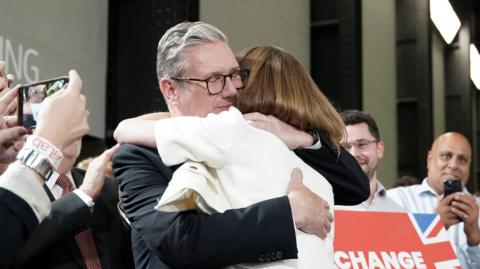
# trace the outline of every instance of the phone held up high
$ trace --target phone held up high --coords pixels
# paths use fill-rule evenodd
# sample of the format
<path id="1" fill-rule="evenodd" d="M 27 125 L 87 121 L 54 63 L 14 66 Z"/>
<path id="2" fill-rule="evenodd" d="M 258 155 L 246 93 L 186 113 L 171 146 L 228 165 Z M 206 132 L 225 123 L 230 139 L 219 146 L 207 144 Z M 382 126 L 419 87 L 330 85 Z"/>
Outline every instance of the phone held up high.
<path id="1" fill-rule="evenodd" d="M 460 179 L 449 179 L 444 181 L 444 197 L 446 197 L 451 194 L 454 193 L 463 191 L 462 182 Z"/>
<path id="2" fill-rule="evenodd" d="M 58 77 L 26 85 L 19 88 L 18 93 L 18 104 L 17 108 L 18 114 L 18 125 L 26 127 L 28 129 L 33 129 L 36 127 L 37 119 L 38 114 L 42 106 L 44 100 L 56 92 L 60 90 L 65 89 L 68 83 L 68 77 Z"/>

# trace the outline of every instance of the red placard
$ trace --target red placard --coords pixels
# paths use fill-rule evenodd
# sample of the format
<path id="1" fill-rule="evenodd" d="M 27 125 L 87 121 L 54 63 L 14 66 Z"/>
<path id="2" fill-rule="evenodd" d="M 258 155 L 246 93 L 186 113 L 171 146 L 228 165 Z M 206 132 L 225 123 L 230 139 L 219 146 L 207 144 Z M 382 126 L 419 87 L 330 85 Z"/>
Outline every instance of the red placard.
<path id="1" fill-rule="evenodd" d="M 461 268 L 447 233 L 439 216 L 435 214 L 417 214 L 393 212 L 378 212 L 335 210 L 335 235 L 334 239 L 335 263 L 337 268 L 438 268 Z"/>

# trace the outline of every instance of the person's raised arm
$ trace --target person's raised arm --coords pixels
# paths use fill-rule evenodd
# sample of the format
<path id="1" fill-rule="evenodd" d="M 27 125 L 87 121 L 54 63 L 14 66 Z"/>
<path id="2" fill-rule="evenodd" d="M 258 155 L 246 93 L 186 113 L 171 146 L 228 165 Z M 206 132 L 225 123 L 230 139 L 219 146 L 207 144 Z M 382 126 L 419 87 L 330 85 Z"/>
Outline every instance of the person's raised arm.
<path id="1" fill-rule="evenodd" d="M 154 148 L 155 146 L 155 139 L 154 134 L 155 124 L 157 120 L 165 119 L 170 117 L 170 114 L 165 112 L 160 112 L 156 113 L 152 113 L 143 115 L 138 117 L 122 120 L 117 127 L 114 132 L 114 137 L 116 141 L 120 144 L 132 144 Z"/>
<path id="2" fill-rule="evenodd" d="M 45 100 L 44 107 L 39 115 L 37 128 L 34 135 L 30 136 L 17 157 L 19 160 L 17 165 L 13 166 L 10 172 L 8 168 L 1 181 L 1 186 L 9 190 L 30 204 L 37 216 L 39 221 L 48 214 L 48 208 L 44 207 L 46 200 L 49 204 L 49 198 L 41 190 L 39 197 L 33 197 L 29 192 L 28 184 L 22 184 L 22 181 L 16 180 L 14 174 L 16 175 L 19 165 L 28 167 L 27 171 L 32 171 L 27 178 L 32 178 L 31 182 L 37 182 L 38 184 L 29 183 L 35 187 L 42 183 L 45 176 L 55 165 L 55 161 L 61 160 L 62 155 L 61 151 L 73 142 L 83 136 L 89 129 L 87 121 L 88 111 L 86 111 L 86 99 L 81 93 L 82 82 L 76 71 L 69 71 L 70 82 L 66 90 L 58 92 Z M 3 130 L 16 134 L 21 134 L 25 132 L 20 129 Z M 9 100 L 10 92 L 0 100 L 1 104 L 5 99 Z M 11 139 L 6 141 L 11 148 L 14 144 Z M 40 202 L 43 206 L 36 206 L 36 202 Z M 34 141 L 40 141 L 45 142 L 41 145 Z M 35 161 L 31 161 L 36 154 Z M 3 145 L 5 149 L 5 140 Z"/>
<path id="3" fill-rule="evenodd" d="M 49 141 L 60 149 L 65 148 L 75 141 L 82 137 L 89 131 L 88 118 L 89 113 L 86 109 L 86 97 L 81 93 L 82 85 L 82 80 L 76 71 L 72 70 L 69 73 L 69 82 L 66 90 L 59 91 L 45 99 L 42 108 L 38 116 L 38 121 L 34 135 L 40 136 Z"/>
<path id="4" fill-rule="evenodd" d="M 228 120 L 243 120 L 238 110 L 236 113 L 230 112 L 217 115 L 210 115 L 205 118 L 189 116 L 169 118 L 167 113 L 157 113 L 144 115 L 139 117 L 125 120 L 121 122 L 115 131 L 114 136 L 118 143 L 124 144 L 126 143 L 153 148 L 157 148 L 159 153 L 166 165 L 171 166 L 190 160 L 197 161 L 206 161 L 209 166 L 217 168 L 223 163 L 221 148 L 228 148 L 228 144 L 235 139 L 235 134 L 227 133 L 232 129 L 224 128 L 225 124 L 229 124 Z"/>
<path id="5" fill-rule="evenodd" d="M 0 229 L 9 233 L 0 233 L 0 242 L 6 242 L 0 246 L 0 268 L 7 268 L 15 255 L 33 230 L 50 211 L 50 201 L 42 186 L 45 176 L 44 172 L 48 172 L 48 168 L 54 166 L 48 160 L 50 156 L 41 150 L 45 148 L 35 148 L 35 144 L 30 144 L 30 148 L 26 148 L 29 140 L 21 151 L 25 150 L 18 161 L 9 166 L 5 173 L 0 177 L 0 216 L 2 220 L 0 224 Z M 60 151 L 85 134 L 88 130 L 87 117 L 88 113 L 85 108 L 85 98 L 81 93 L 82 82 L 76 71 L 69 71 L 70 81 L 68 88 L 53 95 L 45 101 L 44 108 L 40 114 L 38 122 L 36 135 L 30 138 L 40 137 L 50 147 L 55 147 Z M 22 134 L 14 131 L 12 135 L 0 136 L 1 141 L 7 141 Z M 0 130 L 0 134 L 6 134 L 8 130 Z M 33 155 L 36 161 L 31 162 Z M 41 162 L 42 167 L 38 166 Z"/>
<path id="6" fill-rule="evenodd" d="M 106 150 L 100 155 L 92 160 L 89 165 L 86 172 L 83 182 L 79 188 L 86 194 L 90 197 L 95 200 L 98 196 L 103 188 L 104 184 L 106 178 L 105 175 L 107 164 L 111 161 L 113 156 L 120 145 L 117 144 L 111 148 Z"/>

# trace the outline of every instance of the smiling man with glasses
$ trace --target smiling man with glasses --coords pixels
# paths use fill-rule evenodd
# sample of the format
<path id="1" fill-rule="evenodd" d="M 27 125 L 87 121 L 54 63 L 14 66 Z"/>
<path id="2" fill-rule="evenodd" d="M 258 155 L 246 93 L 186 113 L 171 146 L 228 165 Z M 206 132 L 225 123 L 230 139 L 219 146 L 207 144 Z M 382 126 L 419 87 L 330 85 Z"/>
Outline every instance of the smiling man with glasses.
<path id="1" fill-rule="evenodd" d="M 370 181 L 370 194 L 369 199 L 358 205 L 353 207 L 348 207 L 348 209 L 359 209 L 374 211 L 405 211 L 402 207 L 386 196 L 386 190 L 377 177 L 377 172 L 379 160 L 383 159 L 384 149 L 384 144 L 380 137 L 379 130 L 375 121 L 368 113 L 357 110 L 348 110 L 341 113 L 342 118 L 346 126 L 347 135 L 340 143 L 349 153 L 353 155 L 363 170 L 367 175 Z M 347 209 L 343 207 L 341 209 Z"/>

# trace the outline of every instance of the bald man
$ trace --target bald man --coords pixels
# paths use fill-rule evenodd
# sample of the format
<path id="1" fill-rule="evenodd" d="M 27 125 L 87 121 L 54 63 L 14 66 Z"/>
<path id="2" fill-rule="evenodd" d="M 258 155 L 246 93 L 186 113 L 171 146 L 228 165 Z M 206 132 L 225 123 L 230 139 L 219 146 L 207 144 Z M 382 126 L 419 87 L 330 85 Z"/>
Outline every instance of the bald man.
<path id="1" fill-rule="evenodd" d="M 454 246 L 462 268 L 480 268 L 480 230 L 478 222 L 479 216 L 479 201 L 465 189 L 469 177 L 472 152 L 470 142 L 461 133 L 450 132 L 439 136 L 434 142 L 427 156 L 427 164 L 428 174 L 421 184 L 412 186 L 395 188 L 387 191 L 389 197 L 411 212 L 416 213 L 435 213 L 439 214 L 444 223 L 450 238 Z M 454 193 L 444 197 L 444 181 L 450 179 L 458 179 L 462 181 L 463 192 Z"/>

